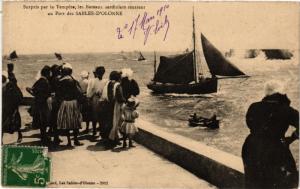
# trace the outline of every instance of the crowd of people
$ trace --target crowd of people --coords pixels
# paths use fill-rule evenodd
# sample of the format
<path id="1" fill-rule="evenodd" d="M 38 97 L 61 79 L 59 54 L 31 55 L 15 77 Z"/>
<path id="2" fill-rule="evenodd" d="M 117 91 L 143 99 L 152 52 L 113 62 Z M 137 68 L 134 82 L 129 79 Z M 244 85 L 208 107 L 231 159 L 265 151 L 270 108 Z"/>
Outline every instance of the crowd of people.
<path id="1" fill-rule="evenodd" d="M 140 92 L 138 83 L 132 78 L 133 72 L 130 68 L 125 68 L 120 71 L 112 71 L 109 75 L 109 79 L 104 79 L 105 69 L 103 66 L 96 67 L 93 73 L 94 77 L 92 79 L 88 71 L 82 71 L 80 75 L 82 77 L 77 81 L 72 75 L 73 70 L 71 64 L 67 63 L 60 65 L 44 66 L 39 73 L 37 80 L 32 87 L 27 87 L 25 90 L 33 96 L 33 103 L 30 108 L 29 112 L 32 117 L 32 128 L 40 130 L 40 137 L 42 145 L 49 146 L 58 146 L 62 141 L 60 137 L 67 136 L 67 146 L 72 147 L 71 132 L 73 135 L 73 145 L 78 146 L 83 145 L 78 139 L 79 131 L 82 126 L 82 122 L 86 123 L 85 133 L 89 134 L 89 126 L 92 122 L 92 134 L 95 138 L 100 137 L 108 146 L 113 147 L 123 144 L 123 148 L 127 147 L 127 140 L 129 140 L 129 147 L 133 147 L 132 138 L 138 130 L 135 124 L 135 120 L 139 115 L 136 109 L 140 105 L 136 97 Z M 3 118 L 2 120 L 4 132 L 11 132 L 18 131 L 19 135 L 18 142 L 22 141 L 22 135 L 20 131 L 21 123 L 21 119 L 18 109 L 23 97 L 22 93 L 17 84 L 17 80 L 13 73 L 13 69 L 9 69 L 14 64 L 8 64 L 8 72 L 3 71 L 2 75 L 3 91 Z M 11 127 L 16 124 L 15 118 L 18 117 L 18 126 Z M 123 137 L 123 143 L 120 142 Z"/>

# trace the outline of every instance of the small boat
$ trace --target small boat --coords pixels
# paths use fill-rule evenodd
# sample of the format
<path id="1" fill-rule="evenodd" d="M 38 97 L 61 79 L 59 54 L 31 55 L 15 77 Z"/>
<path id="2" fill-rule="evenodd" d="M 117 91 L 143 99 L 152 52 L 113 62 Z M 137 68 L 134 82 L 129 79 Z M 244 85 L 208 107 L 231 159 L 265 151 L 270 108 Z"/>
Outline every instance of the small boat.
<path id="1" fill-rule="evenodd" d="M 58 60 L 62 60 L 63 59 L 61 54 L 54 52 L 56 53 L 54 53 L 56 57 Z"/>
<path id="2" fill-rule="evenodd" d="M 140 56 L 139 55 L 138 61 L 141 61 L 146 60 L 142 54 L 143 53 L 139 52 Z"/>
<path id="3" fill-rule="evenodd" d="M 206 127 L 212 129 L 218 129 L 219 127 L 219 125 L 220 121 L 218 120 L 216 115 L 214 115 L 210 118 L 200 117 L 202 116 L 197 116 L 197 115 L 195 112 L 192 116 L 191 114 L 190 117 L 188 121 L 189 121 L 189 126 L 192 127 L 198 127 L 196 126 L 202 127 Z"/>
<path id="4" fill-rule="evenodd" d="M 17 51 L 12 51 L 14 52 L 11 52 L 8 58 L 8 60 L 13 60 L 18 58 L 18 56 L 16 52 Z"/>
<path id="5" fill-rule="evenodd" d="M 198 63 L 202 64 L 199 60 L 198 62 L 196 57 L 195 38 L 195 30 L 194 13 L 193 16 L 193 50 L 185 53 L 171 56 L 167 57 L 163 56 L 160 56 L 160 62 L 157 70 L 156 67 L 156 54 L 154 60 L 154 78 L 146 86 L 155 93 L 176 93 L 199 94 L 204 94 L 213 93 L 217 92 L 218 82 L 218 76 L 225 76 L 228 78 L 244 77 L 248 77 L 241 71 L 224 57 L 222 53 L 210 43 L 206 37 L 201 33 L 201 38 L 203 53 L 211 75 L 211 77 L 205 77 L 203 73 L 198 73 Z"/>

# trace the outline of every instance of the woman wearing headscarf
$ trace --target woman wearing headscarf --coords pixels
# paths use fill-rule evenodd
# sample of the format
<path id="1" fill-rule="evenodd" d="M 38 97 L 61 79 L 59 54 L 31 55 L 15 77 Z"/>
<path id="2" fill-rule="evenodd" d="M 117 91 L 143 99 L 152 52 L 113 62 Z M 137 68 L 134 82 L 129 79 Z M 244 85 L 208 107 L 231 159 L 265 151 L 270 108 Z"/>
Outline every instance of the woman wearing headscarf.
<path id="1" fill-rule="evenodd" d="M 125 98 L 127 102 L 129 98 L 132 97 L 137 97 L 135 96 L 139 95 L 140 91 L 138 83 L 132 78 L 133 74 L 133 71 L 129 68 L 125 68 L 121 70 L 122 74 L 121 84 L 124 98 Z"/>
<path id="2" fill-rule="evenodd" d="M 46 134 L 46 130 L 50 125 L 50 120 L 51 106 L 49 106 L 48 100 L 51 96 L 51 90 L 49 81 L 51 73 L 50 67 L 48 66 L 44 66 L 40 72 L 40 76 L 31 89 L 31 92 L 29 91 L 34 97 L 34 100 L 32 108 L 33 116 L 33 122 L 32 124 L 33 128 L 39 128 L 40 130 L 41 137 L 41 141 L 43 145 L 48 145 L 50 141 Z"/>
<path id="3" fill-rule="evenodd" d="M 22 100 L 23 96 L 21 91 L 17 85 L 14 81 L 9 81 L 9 75 L 7 71 L 3 71 L 2 74 L 2 140 L 4 131 L 13 134 L 16 130 L 18 132 L 18 136 L 17 143 L 21 142 L 22 138 L 22 135 L 20 130 L 21 126 L 21 119 L 20 114 L 18 108 Z"/>
<path id="4" fill-rule="evenodd" d="M 85 94 L 87 93 L 87 89 L 89 80 L 89 72 L 88 72 L 84 70 L 84 72 L 83 70 L 80 74 L 80 78 L 81 77 L 79 81 L 79 84 L 81 88 L 83 93 Z"/>
<path id="5" fill-rule="evenodd" d="M 122 121 L 121 122 L 122 108 L 122 104 L 126 101 L 124 97 L 123 96 L 122 88 L 120 84 L 121 74 L 120 72 L 116 71 L 112 71 L 109 78 L 110 80 L 105 86 L 103 91 L 102 100 L 106 100 L 108 102 L 107 109 L 107 113 L 105 123 L 106 121 L 106 125 L 103 136 L 104 138 L 108 138 L 114 145 L 119 144 L 119 129 L 121 125 Z"/>
<path id="6" fill-rule="evenodd" d="M 86 100 L 81 106 L 81 110 L 83 121 L 86 122 L 86 131 L 88 134 L 89 126 L 90 121 L 92 121 L 92 115 L 91 106 L 88 100 Z M 83 70 L 80 74 L 81 79 L 80 77 L 79 83 L 81 90 L 85 98 L 87 99 L 87 91 L 89 80 L 89 72 Z"/>
<path id="7" fill-rule="evenodd" d="M 95 78 L 89 80 L 87 88 L 87 97 L 91 103 L 92 114 L 93 134 L 95 137 L 97 133 L 96 130 L 96 126 L 98 122 L 101 128 L 102 127 L 100 118 L 101 110 L 100 101 L 99 101 L 103 91 L 104 86 L 106 85 L 107 81 L 106 79 L 103 79 L 103 76 L 105 72 L 105 68 L 102 66 L 96 67 L 94 74 Z M 87 129 L 88 131 L 88 126 Z"/>
<path id="8" fill-rule="evenodd" d="M 79 86 L 77 81 L 72 77 L 72 66 L 68 63 L 64 63 L 62 70 L 62 77 L 59 81 L 57 93 L 57 96 L 61 103 L 58 113 L 57 120 L 57 125 L 58 129 L 66 132 L 68 140 L 68 146 L 72 146 L 70 136 L 70 130 L 73 130 L 74 138 L 74 145 L 78 146 L 82 145 L 78 139 L 79 130 L 81 127 L 82 116 L 80 112 L 79 106 L 79 102 L 82 98 L 82 94 Z"/>
<path id="9" fill-rule="evenodd" d="M 246 115 L 246 122 L 250 132 L 244 143 L 242 150 L 242 155 L 245 173 L 245 188 L 297 188 L 298 182 L 298 173 L 294 159 L 289 148 L 289 144 L 298 139 L 299 133 L 299 112 L 290 106 L 290 101 L 285 93 L 283 93 L 282 86 L 279 81 L 271 81 L 266 84 L 265 88 L 266 96 L 261 101 L 251 104 Z M 286 132 L 290 126 L 297 128 L 292 135 L 288 137 L 285 137 Z"/>

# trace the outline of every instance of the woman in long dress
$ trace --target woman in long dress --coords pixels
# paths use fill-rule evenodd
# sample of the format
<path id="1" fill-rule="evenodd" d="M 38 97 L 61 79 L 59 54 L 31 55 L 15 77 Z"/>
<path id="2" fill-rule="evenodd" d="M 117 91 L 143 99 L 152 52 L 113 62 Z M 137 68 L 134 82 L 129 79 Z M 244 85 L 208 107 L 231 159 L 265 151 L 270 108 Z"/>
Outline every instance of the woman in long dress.
<path id="1" fill-rule="evenodd" d="M 246 115 L 246 121 L 247 125 L 250 130 L 250 133 L 246 139 L 242 149 L 242 155 L 245 172 L 245 188 L 297 188 L 298 182 L 298 173 L 295 161 L 289 148 L 289 145 L 295 140 L 299 138 L 299 112 L 290 106 L 290 101 L 286 95 L 282 91 L 278 81 L 274 82 L 275 81 L 266 83 L 266 96 L 261 101 L 251 104 Z M 285 134 L 289 127 L 290 126 L 297 128 L 290 137 L 285 137 Z"/>
<path id="2" fill-rule="evenodd" d="M 86 100 L 81 106 L 81 111 L 83 120 L 86 124 L 86 131 L 84 132 L 88 133 L 89 129 L 89 128 L 90 121 L 92 121 L 92 115 L 91 106 L 88 100 Z M 81 88 L 81 90 L 85 98 L 87 99 L 87 91 L 89 80 L 89 72 L 88 72 L 84 70 L 80 73 L 80 77 L 79 84 Z"/>
<path id="3" fill-rule="evenodd" d="M 51 66 L 51 72 L 52 74 L 50 79 L 50 83 L 52 100 L 52 107 L 50 119 L 50 122 L 52 129 L 54 140 L 53 139 L 54 145 L 59 145 L 60 141 L 61 142 L 63 141 L 59 139 L 59 134 L 57 128 L 57 117 L 60 105 L 60 102 L 57 96 L 58 90 L 59 81 L 61 78 L 61 66 L 55 64 Z"/>
<path id="4" fill-rule="evenodd" d="M 51 71 L 49 66 L 44 66 L 40 73 L 40 77 L 39 78 L 34 84 L 32 88 L 31 87 L 32 94 L 34 97 L 33 110 L 33 128 L 38 128 L 40 129 L 41 141 L 43 145 L 48 145 L 50 141 L 51 140 L 47 137 L 46 130 L 50 125 L 51 106 L 49 106 L 48 100 L 51 96 L 51 93 L 49 80 Z"/>
<path id="5" fill-rule="evenodd" d="M 64 63 L 62 70 L 62 77 L 59 81 L 57 95 L 61 103 L 58 113 L 57 122 L 58 129 L 66 132 L 68 140 L 68 146 L 72 146 L 70 136 L 70 131 L 73 130 L 74 138 L 74 145 L 78 146 L 82 145 L 78 139 L 79 130 L 81 126 L 82 117 L 79 106 L 79 100 L 82 99 L 82 95 L 81 90 L 78 83 L 72 76 L 72 67 L 69 63 Z"/>
<path id="6" fill-rule="evenodd" d="M 18 136 L 17 143 L 21 142 L 22 138 L 22 135 L 20 130 L 21 126 L 21 119 L 20 114 L 18 108 L 22 100 L 23 96 L 21 91 L 15 82 L 11 81 L 10 82 L 8 78 L 8 74 L 5 70 L 2 73 L 2 140 L 4 131 L 13 134 L 16 130 L 18 132 Z"/>
<path id="7" fill-rule="evenodd" d="M 102 66 L 96 67 L 94 74 L 95 78 L 89 80 L 87 88 L 87 97 L 91 103 L 92 118 L 93 132 L 93 136 L 96 136 L 97 133 L 96 128 L 97 123 L 99 123 L 100 127 L 102 127 L 101 122 L 101 110 L 100 101 L 99 101 L 103 91 L 104 86 L 106 85 L 107 81 L 106 79 L 103 79 L 103 76 L 105 72 L 105 68 Z"/>
<path id="8" fill-rule="evenodd" d="M 116 71 L 112 71 L 110 74 L 110 80 L 104 88 L 102 98 L 103 99 L 107 101 L 107 105 L 106 110 L 107 113 L 105 123 L 106 121 L 106 125 L 104 133 L 104 137 L 109 139 L 114 145 L 119 144 L 120 144 L 119 139 L 119 130 L 122 122 L 121 118 L 122 112 L 122 104 L 126 101 L 124 97 L 123 98 L 122 88 L 120 84 L 121 74 L 120 72 Z"/>

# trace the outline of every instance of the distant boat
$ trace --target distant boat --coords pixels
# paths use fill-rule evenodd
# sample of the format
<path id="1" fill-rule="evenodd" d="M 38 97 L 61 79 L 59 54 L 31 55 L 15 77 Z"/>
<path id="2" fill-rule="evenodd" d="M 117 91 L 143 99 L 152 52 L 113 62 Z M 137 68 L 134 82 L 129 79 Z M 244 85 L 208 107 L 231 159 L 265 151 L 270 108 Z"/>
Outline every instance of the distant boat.
<path id="1" fill-rule="evenodd" d="M 8 59 L 11 60 L 17 59 L 18 57 L 16 51 L 12 51 L 14 52 L 11 52 Z"/>
<path id="2" fill-rule="evenodd" d="M 61 54 L 54 52 L 56 53 L 54 53 L 56 57 L 58 60 L 62 60 L 63 59 Z"/>
<path id="3" fill-rule="evenodd" d="M 121 55 L 123 60 L 127 60 L 128 59 L 127 56 L 126 56 L 122 54 L 123 55 Z"/>
<path id="4" fill-rule="evenodd" d="M 120 52 L 121 60 L 127 60 L 128 59 L 127 56 L 126 56 L 124 51 L 123 50 Z"/>
<path id="5" fill-rule="evenodd" d="M 225 57 L 232 57 L 234 54 L 234 49 L 231 49 L 227 52 L 225 52 Z"/>
<path id="6" fill-rule="evenodd" d="M 143 53 L 139 52 L 140 56 L 139 55 L 138 61 L 141 61 L 146 60 L 142 54 Z"/>
<path id="7" fill-rule="evenodd" d="M 156 56 L 154 59 L 154 76 L 153 80 L 148 83 L 147 87 L 156 93 L 176 93 L 199 94 L 205 94 L 217 92 L 218 80 L 217 76 L 238 77 L 248 77 L 241 71 L 224 57 L 221 52 L 212 45 L 202 33 L 201 37 L 203 53 L 211 75 L 211 77 L 204 77 L 202 72 L 199 74 L 203 76 L 199 79 L 198 66 L 196 57 L 195 38 L 195 32 L 194 13 L 193 15 L 193 51 L 185 53 L 167 57 L 163 56 L 160 57 L 160 63 L 156 71 Z"/>
<path id="8" fill-rule="evenodd" d="M 260 51 L 261 50 L 255 49 L 250 49 L 246 50 L 244 57 L 244 58 L 248 58 L 246 59 L 250 58 L 249 59 L 254 58 L 255 58 L 259 55 Z"/>
<path id="9" fill-rule="evenodd" d="M 262 49 L 262 50 L 265 54 L 267 59 L 292 59 L 290 58 L 294 56 L 293 55 L 289 50 L 283 49 Z"/>

